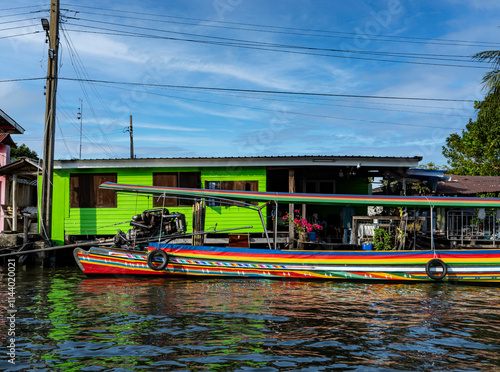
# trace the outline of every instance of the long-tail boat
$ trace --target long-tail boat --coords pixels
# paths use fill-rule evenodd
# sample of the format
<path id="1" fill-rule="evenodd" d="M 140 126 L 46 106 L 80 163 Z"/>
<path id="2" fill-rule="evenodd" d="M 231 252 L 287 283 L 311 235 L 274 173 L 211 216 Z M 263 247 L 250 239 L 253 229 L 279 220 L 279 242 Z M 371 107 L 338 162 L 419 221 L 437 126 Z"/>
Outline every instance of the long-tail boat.
<path id="1" fill-rule="evenodd" d="M 340 251 L 281 249 L 271 243 L 268 236 L 268 248 L 244 248 L 220 247 L 173 244 L 175 236 L 148 244 L 147 250 L 93 247 L 88 250 L 76 248 L 73 255 L 85 275 L 140 275 L 196 277 L 249 278 L 277 278 L 291 280 L 407 281 L 432 281 L 474 283 L 500 283 L 500 249 L 490 248 L 472 249 L 436 249 L 431 230 L 430 247 L 425 250 L 404 250 L 368 251 L 362 250 Z M 232 191 L 129 185 L 106 182 L 99 187 L 120 192 L 169 196 L 204 198 L 218 198 L 239 202 L 252 202 L 275 203 L 284 203 L 336 205 L 430 208 L 432 217 L 432 209 L 436 207 L 471 208 L 500 208 L 500 198 L 474 198 L 452 197 L 349 195 Z"/>

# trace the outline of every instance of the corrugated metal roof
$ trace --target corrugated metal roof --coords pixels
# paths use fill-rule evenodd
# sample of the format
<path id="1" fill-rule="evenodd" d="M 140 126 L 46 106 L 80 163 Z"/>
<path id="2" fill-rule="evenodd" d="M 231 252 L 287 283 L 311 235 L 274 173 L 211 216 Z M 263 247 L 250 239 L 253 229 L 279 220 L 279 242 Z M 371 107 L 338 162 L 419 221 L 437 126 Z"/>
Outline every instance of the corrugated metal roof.
<path id="1" fill-rule="evenodd" d="M 295 158 L 337 158 L 350 159 L 355 158 L 378 159 L 414 159 L 420 161 L 424 158 L 420 156 L 405 157 L 403 156 L 375 156 L 353 155 L 278 155 L 268 156 L 264 155 L 262 156 L 238 156 L 216 157 L 209 157 L 205 156 L 197 157 L 158 157 L 136 158 L 132 159 L 128 158 L 111 158 L 89 159 L 65 159 L 57 160 L 62 162 L 83 161 L 101 161 L 106 160 L 131 161 L 157 159 L 167 160 L 172 159 L 188 159 L 192 160 L 199 159 L 272 159 Z"/>
<path id="2" fill-rule="evenodd" d="M 492 176 L 472 176 L 448 175 L 452 178 L 448 181 L 438 183 L 437 192 L 438 194 L 447 195 L 473 195 L 481 193 L 496 193 L 500 192 L 500 177 Z"/>
<path id="3" fill-rule="evenodd" d="M 24 128 L 23 128 L 4 112 L 0 109 L 0 131 L 3 132 L 13 134 L 23 134 L 24 132 Z"/>
<path id="4" fill-rule="evenodd" d="M 54 162 L 54 169 L 79 169 L 102 168 L 123 168 L 127 167 L 131 168 L 135 167 L 140 168 L 148 167 L 152 168 L 157 167 L 219 167 L 223 166 L 238 167 L 263 166 L 270 167 L 283 167 L 328 166 L 351 167 L 355 166 L 372 167 L 410 168 L 418 166 L 418 162 L 423 158 L 418 156 L 410 157 L 394 157 L 386 156 L 382 157 L 372 156 L 343 156 L 321 155 L 291 155 L 287 156 L 281 155 L 279 156 L 252 156 L 230 157 L 189 157 L 118 159 L 113 159 L 61 160 Z"/>
<path id="5" fill-rule="evenodd" d="M 15 143 L 10 136 L 10 134 L 6 133 L 0 133 L 0 144 L 8 145 L 12 147 L 14 147 L 16 146 Z"/>
<path id="6" fill-rule="evenodd" d="M 25 178 L 37 180 L 38 174 L 42 169 L 40 165 L 35 161 L 25 157 L 23 157 L 18 160 L 1 167 L 0 168 L 0 175 L 9 175 L 16 174 L 20 175 Z"/>

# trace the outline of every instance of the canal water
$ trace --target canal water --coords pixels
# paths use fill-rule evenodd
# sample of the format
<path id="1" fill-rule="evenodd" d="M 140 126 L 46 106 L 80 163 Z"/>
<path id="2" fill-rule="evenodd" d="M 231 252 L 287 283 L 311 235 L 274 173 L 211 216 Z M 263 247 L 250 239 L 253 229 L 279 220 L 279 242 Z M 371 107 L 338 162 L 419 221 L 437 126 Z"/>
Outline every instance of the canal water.
<path id="1" fill-rule="evenodd" d="M 97 279 L 87 278 L 76 268 L 37 269 L 15 268 L 15 303 L 9 300 L 8 268 L 3 266 L 0 280 L 2 354 L 0 358 L 0 370 L 21 371 L 237 371 L 245 372 L 308 371 L 500 371 L 500 288 L 449 285 L 436 283 L 420 284 L 363 284 L 324 282 L 292 282 L 265 280 L 118 278 Z M 15 332 L 15 337 L 9 337 L 9 332 Z"/>

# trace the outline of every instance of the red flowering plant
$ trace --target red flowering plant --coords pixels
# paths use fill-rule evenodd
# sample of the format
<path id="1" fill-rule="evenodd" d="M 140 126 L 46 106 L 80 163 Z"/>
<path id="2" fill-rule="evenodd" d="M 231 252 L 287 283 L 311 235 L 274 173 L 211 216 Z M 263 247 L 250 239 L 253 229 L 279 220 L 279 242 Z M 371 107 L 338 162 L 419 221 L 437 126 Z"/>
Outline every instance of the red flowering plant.
<path id="1" fill-rule="evenodd" d="M 295 232 L 311 232 L 315 230 L 320 230 L 323 228 L 321 225 L 309 223 L 305 218 L 301 218 L 300 216 L 301 214 L 300 210 L 294 210 L 294 214 L 291 216 L 288 214 L 284 215 L 283 218 L 284 220 L 288 221 L 289 224 L 293 224 Z"/>

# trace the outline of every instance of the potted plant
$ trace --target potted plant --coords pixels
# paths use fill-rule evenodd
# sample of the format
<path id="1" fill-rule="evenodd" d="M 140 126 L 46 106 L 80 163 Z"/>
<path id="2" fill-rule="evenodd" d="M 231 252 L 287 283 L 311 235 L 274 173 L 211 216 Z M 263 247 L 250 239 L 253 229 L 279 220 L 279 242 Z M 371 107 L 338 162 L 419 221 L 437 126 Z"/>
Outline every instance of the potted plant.
<path id="1" fill-rule="evenodd" d="M 392 245 L 392 238 L 386 230 L 382 228 L 377 228 L 379 229 L 375 229 L 374 233 L 373 246 L 375 250 L 392 250 L 394 249 Z"/>
<path id="2" fill-rule="evenodd" d="M 282 218 L 288 222 L 288 223 L 293 225 L 295 231 L 298 235 L 300 241 L 307 241 L 308 235 L 311 232 L 315 230 L 321 230 L 323 227 L 317 224 L 312 224 L 307 221 L 306 218 L 301 217 L 301 213 L 300 210 L 294 210 L 293 215 L 286 214 Z"/>

